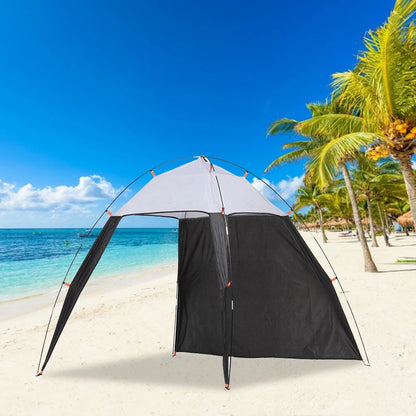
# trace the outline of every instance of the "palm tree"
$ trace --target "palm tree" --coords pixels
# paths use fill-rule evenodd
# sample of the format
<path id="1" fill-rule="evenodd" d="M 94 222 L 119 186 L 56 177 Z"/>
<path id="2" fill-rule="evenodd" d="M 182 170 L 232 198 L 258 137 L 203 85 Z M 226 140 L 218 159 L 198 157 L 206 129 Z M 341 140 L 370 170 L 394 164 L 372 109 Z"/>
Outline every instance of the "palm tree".
<path id="1" fill-rule="evenodd" d="M 307 105 L 313 114 L 311 118 L 300 122 L 286 118 L 273 122 L 266 133 L 271 136 L 280 133 L 295 132 L 307 137 L 307 139 L 284 144 L 282 148 L 292 150 L 273 161 L 266 169 L 267 171 L 280 164 L 301 159 L 307 159 L 305 180 L 315 182 L 319 187 L 324 188 L 341 172 L 349 194 L 358 236 L 360 241 L 364 258 L 365 271 L 378 272 L 367 244 L 362 226 L 356 197 L 347 165 L 349 161 L 353 160 L 357 153 L 357 149 L 374 141 L 375 134 L 362 132 L 363 128 L 363 118 L 344 111 L 337 101 L 331 103 Z"/>
<path id="2" fill-rule="evenodd" d="M 293 206 L 294 211 L 295 210 L 312 205 L 317 213 L 318 213 L 318 217 L 320 228 L 322 235 L 323 243 L 327 243 L 327 237 L 325 233 L 322 209 L 322 203 L 326 195 L 314 184 L 306 184 L 298 188 L 296 196 L 296 201 Z"/>
<path id="3" fill-rule="evenodd" d="M 368 159 L 362 155 L 357 158 L 357 166 L 353 171 L 353 181 L 355 189 L 359 192 L 359 195 L 365 199 L 369 219 L 369 223 L 372 239 L 372 247 L 378 247 L 374 224 L 374 216 L 372 206 L 372 201 L 376 202 L 380 217 L 381 226 L 387 247 L 389 244 L 385 232 L 384 221 L 381 214 L 380 197 L 389 192 L 394 193 L 402 183 L 402 178 L 397 163 L 392 161 L 388 161 L 382 164 Z"/>
<path id="4" fill-rule="evenodd" d="M 371 201 L 371 185 L 368 181 L 367 177 L 366 172 L 359 169 L 353 170 L 353 179 L 354 187 L 358 193 L 357 197 L 359 198 L 363 197 L 365 201 L 365 208 L 368 214 L 368 218 L 372 243 L 372 247 L 379 247 L 376 236 Z"/>
<path id="5" fill-rule="evenodd" d="M 336 221 L 342 218 L 348 230 L 350 229 L 350 224 L 354 224 L 351 219 L 352 215 L 351 204 L 348 197 L 347 190 L 342 179 L 338 179 L 331 182 L 320 197 L 321 205 L 325 207 L 325 211 L 326 217 L 331 218 Z"/>
<path id="6" fill-rule="evenodd" d="M 388 235 L 391 231 L 392 219 L 402 214 L 396 214 L 399 212 L 395 207 L 399 205 L 406 208 L 404 212 L 410 211 L 407 197 L 402 198 L 406 192 L 404 184 L 400 174 L 400 181 L 396 184 L 393 182 L 387 186 L 383 185 L 380 188 L 377 184 L 374 190 L 374 195 L 373 199 L 377 207 L 377 211 L 383 234 L 386 246 L 391 246 L 388 239 Z M 395 216 L 391 216 L 393 212 Z"/>
<path id="7" fill-rule="evenodd" d="M 388 160 L 383 163 L 379 163 L 367 160 L 363 160 L 359 166 L 363 176 L 368 183 L 370 197 L 377 207 L 380 222 L 386 246 L 390 246 L 387 236 L 382 207 L 382 201 L 402 199 L 406 192 L 402 176 L 397 162 L 390 160 Z"/>
<path id="8" fill-rule="evenodd" d="M 319 222 L 319 217 L 314 207 L 313 207 L 309 209 L 309 211 L 305 214 L 304 218 L 306 222 L 313 223 Z"/>
<path id="9" fill-rule="evenodd" d="M 395 220 L 396 219 L 400 216 L 408 212 L 410 207 L 407 198 L 406 200 L 402 199 L 397 199 L 389 202 L 386 207 L 386 210 L 391 221 Z M 408 230 L 405 226 L 405 229 L 406 235 L 409 235 Z"/>
<path id="10" fill-rule="evenodd" d="M 351 205 L 346 187 L 339 182 L 335 180 L 328 189 L 326 193 L 331 194 L 331 198 L 326 202 L 326 206 L 334 217 L 340 217 L 344 220 L 348 230 L 350 229 L 350 219 L 352 216 L 352 212 Z"/>
<path id="11" fill-rule="evenodd" d="M 363 132 L 374 132 L 378 136 L 366 154 L 371 158 L 386 157 L 390 154 L 398 162 L 405 183 L 413 218 L 416 224 L 416 183 L 411 161 L 416 149 L 416 27 L 415 22 L 416 0 L 397 0 L 393 9 L 386 23 L 375 31 L 370 31 L 364 39 L 365 51 L 360 54 L 358 63 L 355 70 L 334 74 L 334 81 L 335 93 L 342 104 L 348 108 L 350 112 L 362 118 Z"/>

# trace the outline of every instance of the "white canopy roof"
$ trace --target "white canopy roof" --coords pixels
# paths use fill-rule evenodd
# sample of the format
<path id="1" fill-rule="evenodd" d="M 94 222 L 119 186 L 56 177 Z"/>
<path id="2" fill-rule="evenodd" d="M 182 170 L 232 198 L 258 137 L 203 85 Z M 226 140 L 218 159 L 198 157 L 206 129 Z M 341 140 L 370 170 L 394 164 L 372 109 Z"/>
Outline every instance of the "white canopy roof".
<path id="1" fill-rule="evenodd" d="M 149 182 L 132 198 L 113 215 L 118 216 L 141 215 L 168 216 L 178 218 L 189 218 L 205 216 L 211 213 L 221 213 L 223 206 L 225 215 L 238 214 L 269 214 L 282 216 L 287 215 L 271 203 L 261 194 L 243 177 L 237 176 L 215 165 L 211 166 L 210 161 L 203 157 L 199 157 L 198 159 L 162 174 L 156 176 Z"/>

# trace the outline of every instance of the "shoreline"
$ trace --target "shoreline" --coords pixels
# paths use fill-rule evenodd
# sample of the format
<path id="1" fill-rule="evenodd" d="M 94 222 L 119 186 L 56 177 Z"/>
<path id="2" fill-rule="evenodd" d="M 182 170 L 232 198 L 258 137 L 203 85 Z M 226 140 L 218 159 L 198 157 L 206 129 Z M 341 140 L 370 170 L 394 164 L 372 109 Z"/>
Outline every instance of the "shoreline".
<path id="1" fill-rule="evenodd" d="M 100 293 L 104 293 L 111 290 L 116 290 L 159 279 L 176 271 L 177 267 L 176 263 L 170 263 L 130 269 L 126 272 L 116 273 L 107 273 L 95 276 L 89 280 L 85 289 L 90 288 Z M 49 307 L 51 309 L 59 290 L 59 285 L 54 289 L 44 290 L 15 298 L 0 300 L 0 322 L 2 322 L 19 317 L 32 312 Z M 61 306 L 65 296 L 67 287 L 63 287 L 58 300 L 57 307 Z"/>

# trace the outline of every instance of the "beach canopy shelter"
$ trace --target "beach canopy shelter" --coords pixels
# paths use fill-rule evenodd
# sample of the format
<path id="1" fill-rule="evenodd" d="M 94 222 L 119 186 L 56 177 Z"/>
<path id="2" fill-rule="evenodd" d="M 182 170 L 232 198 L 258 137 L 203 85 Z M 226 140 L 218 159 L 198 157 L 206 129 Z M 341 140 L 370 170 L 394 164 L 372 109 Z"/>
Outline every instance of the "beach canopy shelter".
<path id="1" fill-rule="evenodd" d="M 44 369 L 80 294 L 97 264 L 121 219 L 126 216 L 141 215 L 172 217 L 179 219 L 178 246 L 178 290 L 173 353 L 186 352 L 222 355 L 225 386 L 229 387 L 231 357 L 277 357 L 319 359 L 346 359 L 361 360 L 361 355 L 330 278 L 320 265 L 288 217 L 254 188 L 245 175 L 237 176 L 211 162 L 209 158 L 201 156 L 191 162 L 161 174 L 151 171 L 153 178 L 120 209 L 110 216 L 71 282 L 48 350 L 40 374 Z"/>

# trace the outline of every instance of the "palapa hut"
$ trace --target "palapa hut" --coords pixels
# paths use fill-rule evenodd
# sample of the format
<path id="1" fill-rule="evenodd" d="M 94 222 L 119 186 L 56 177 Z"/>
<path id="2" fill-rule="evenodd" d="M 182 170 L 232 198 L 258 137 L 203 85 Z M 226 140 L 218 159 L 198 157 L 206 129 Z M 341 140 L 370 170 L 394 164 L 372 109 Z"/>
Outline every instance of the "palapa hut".
<path id="1" fill-rule="evenodd" d="M 324 223 L 324 227 L 335 228 L 341 228 L 349 227 L 349 224 L 343 219 L 339 220 L 335 220 L 333 219 Z"/>
<path id="2" fill-rule="evenodd" d="M 414 227 L 414 222 L 412 216 L 411 211 L 408 211 L 408 212 L 398 217 L 396 221 L 400 224 L 403 228 Z"/>

